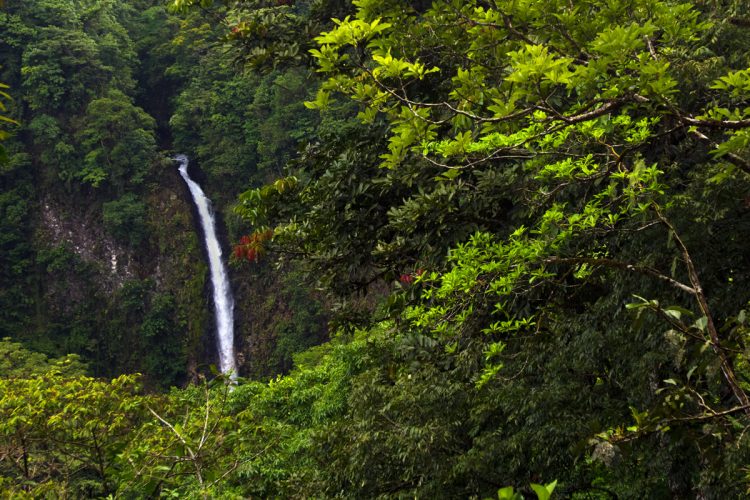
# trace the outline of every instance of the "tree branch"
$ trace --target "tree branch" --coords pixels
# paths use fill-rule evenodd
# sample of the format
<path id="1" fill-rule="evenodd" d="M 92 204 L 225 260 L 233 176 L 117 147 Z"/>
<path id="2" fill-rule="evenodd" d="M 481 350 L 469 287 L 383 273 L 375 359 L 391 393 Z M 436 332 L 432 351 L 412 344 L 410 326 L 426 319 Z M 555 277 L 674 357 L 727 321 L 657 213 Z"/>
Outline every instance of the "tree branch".
<path id="1" fill-rule="evenodd" d="M 746 415 L 750 418 L 750 399 L 740 385 L 734 372 L 731 362 L 726 353 L 722 348 L 718 331 L 712 317 L 708 302 L 700 282 L 697 270 L 686 246 L 674 227 L 661 211 L 660 207 L 654 203 L 652 206 L 658 218 L 672 234 L 678 246 L 681 250 L 687 269 L 689 278 L 698 304 L 707 321 L 706 328 L 709 336 L 712 349 L 719 358 L 722 372 L 730 388 L 740 404 L 745 410 Z"/>
<path id="2" fill-rule="evenodd" d="M 750 162 L 749 162 L 735 153 L 728 153 L 726 156 L 729 161 L 736 166 L 745 172 L 750 174 Z M 716 148 L 718 145 L 717 143 L 704 134 L 697 130 L 694 130 L 690 132 L 692 135 Z"/>
<path id="3" fill-rule="evenodd" d="M 659 272 L 658 270 L 647 266 L 640 266 L 608 258 L 599 258 L 577 257 L 566 258 L 558 257 L 551 257 L 544 260 L 543 263 L 556 264 L 586 264 L 602 266 L 621 269 L 648 275 L 666 282 L 672 286 L 691 295 L 695 295 L 696 291 L 695 289 Z"/>
<path id="4" fill-rule="evenodd" d="M 750 128 L 750 119 L 742 120 L 703 120 L 681 115 L 679 119 L 688 125 L 713 129 L 732 130 L 739 130 L 747 128 Z"/>
<path id="5" fill-rule="evenodd" d="M 190 456 L 190 460 L 193 464 L 196 471 L 196 476 L 200 485 L 203 486 L 203 480 L 200 468 L 200 464 L 198 462 L 197 456 L 180 433 L 176 430 L 174 426 L 172 425 L 158 414 L 154 410 L 149 407 L 147 407 L 150 413 L 151 413 L 162 423 L 166 426 L 176 435 L 179 440 L 183 445 Z"/>

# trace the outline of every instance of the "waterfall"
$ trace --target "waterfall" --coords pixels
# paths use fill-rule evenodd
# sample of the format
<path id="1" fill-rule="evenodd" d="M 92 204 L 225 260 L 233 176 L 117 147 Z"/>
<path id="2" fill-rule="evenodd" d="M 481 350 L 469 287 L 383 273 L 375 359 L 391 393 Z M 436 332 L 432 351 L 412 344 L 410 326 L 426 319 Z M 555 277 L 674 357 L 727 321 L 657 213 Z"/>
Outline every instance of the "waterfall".
<path id="1" fill-rule="evenodd" d="M 226 265 L 223 261 L 221 247 L 217 237 L 215 220 L 210 200 L 206 196 L 199 185 L 191 179 L 187 171 L 188 159 L 186 155 L 180 154 L 173 159 L 180 164 L 179 171 L 188 186 L 194 202 L 199 213 L 201 226 L 205 237 L 205 246 L 207 250 L 214 299 L 214 303 L 220 371 L 225 374 L 236 375 L 236 371 L 234 351 L 234 303 Z"/>

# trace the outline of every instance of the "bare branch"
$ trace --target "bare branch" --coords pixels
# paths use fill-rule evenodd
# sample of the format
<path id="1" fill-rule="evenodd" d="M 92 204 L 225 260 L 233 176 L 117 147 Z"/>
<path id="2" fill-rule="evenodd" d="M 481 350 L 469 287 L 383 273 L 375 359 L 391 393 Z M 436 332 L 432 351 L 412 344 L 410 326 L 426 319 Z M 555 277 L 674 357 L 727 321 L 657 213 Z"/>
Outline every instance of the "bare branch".
<path id="1" fill-rule="evenodd" d="M 680 116 L 680 120 L 688 125 L 713 129 L 732 130 L 738 130 L 750 128 L 750 119 L 742 120 L 712 120 L 698 119 L 688 116 Z"/>
<path id="2" fill-rule="evenodd" d="M 576 257 L 567 258 L 557 257 L 551 257 L 544 260 L 543 263 L 558 264 L 586 264 L 602 266 L 621 269 L 648 275 L 666 282 L 672 286 L 691 295 L 695 295 L 696 291 L 695 289 L 659 272 L 658 270 L 647 266 L 640 266 L 608 258 L 598 258 Z"/>
<path id="3" fill-rule="evenodd" d="M 709 336 L 712 349 L 719 358 L 722 372 L 733 393 L 745 411 L 746 415 L 750 417 L 750 399 L 740 385 L 735 374 L 730 360 L 721 345 L 719 334 L 713 319 L 706 296 L 702 288 L 696 268 L 687 247 L 672 224 L 663 214 L 659 206 L 654 203 L 652 206 L 658 218 L 672 234 L 678 246 L 681 250 L 687 269 L 688 275 L 698 304 L 707 321 L 706 328 Z"/>
<path id="4" fill-rule="evenodd" d="M 750 162 L 749 162 L 735 153 L 729 153 L 725 156 L 730 162 L 742 170 L 749 174 L 750 174 Z M 709 144 L 714 147 L 718 147 L 717 143 L 704 134 L 697 130 L 692 130 L 691 134 L 701 140 Z"/>
<path id="5" fill-rule="evenodd" d="M 711 411 L 711 412 L 702 414 L 685 417 L 678 417 L 673 419 L 669 419 L 667 422 L 701 421 L 728 415 L 742 411 L 746 413 L 750 410 L 750 405 L 740 405 L 742 406 L 737 406 L 730 409 L 718 412 Z"/>
<path id="6" fill-rule="evenodd" d="M 201 438 L 198 445 L 198 450 L 202 449 L 202 448 L 206 441 L 208 433 L 208 428 L 210 409 L 210 395 L 209 390 L 207 384 L 204 384 L 205 386 L 206 402 L 205 415 Z"/>
<path id="7" fill-rule="evenodd" d="M 167 421 L 147 405 L 147 409 L 162 423 L 166 426 L 176 435 L 187 451 L 190 457 L 190 460 L 193 464 L 196 471 L 196 476 L 200 485 L 203 486 L 203 480 L 200 465 L 197 456 L 181 434 Z"/>

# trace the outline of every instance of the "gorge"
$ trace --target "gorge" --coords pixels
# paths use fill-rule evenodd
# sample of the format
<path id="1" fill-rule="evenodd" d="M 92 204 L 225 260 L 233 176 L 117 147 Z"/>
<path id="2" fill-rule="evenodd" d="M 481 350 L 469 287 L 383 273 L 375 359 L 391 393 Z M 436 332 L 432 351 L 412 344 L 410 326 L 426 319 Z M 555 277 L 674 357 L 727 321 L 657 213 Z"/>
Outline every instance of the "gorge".
<path id="1" fill-rule="evenodd" d="M 607 499 L 747 498 L 750 487 L 750 24 L 745 0 L 0 0 L 0 498 L 334 498 Z"/>
<path id="2" fill-rule="evenodd" d="M 185 154 L 179 154 L 173 158 L 179 163 L 179 172 L 189 189 L 199 217 L 204 239 L 204 244 L 209 265 L 212 286 L 219 362 L 219 368 L 222 373 L 231 377 L 236 377 L 236 369 L 234 349 L 234 301 L 226 265 L 224 261 L 220 242 L 217 236 L 215 216 L 210 201 L 201 188 L 199 184 L 192 179 L 188 172 L 189 159 Z"/>

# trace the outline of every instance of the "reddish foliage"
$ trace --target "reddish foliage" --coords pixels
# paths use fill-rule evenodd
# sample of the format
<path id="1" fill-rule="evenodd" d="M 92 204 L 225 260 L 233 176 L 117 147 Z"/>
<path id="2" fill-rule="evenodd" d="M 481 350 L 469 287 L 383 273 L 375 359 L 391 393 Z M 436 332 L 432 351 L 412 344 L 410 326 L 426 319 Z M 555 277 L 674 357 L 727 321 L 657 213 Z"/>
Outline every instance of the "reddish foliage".
<path id="1" fill-rule="evenodd" d="M 239 244 L 234 247 L 233 255 L 235 259 L 240 260 L 245 259 L 252 262 L 257 262 L 265 252 L 264 243 L 273 239 L 273 230 L 269 229 L 264 231 L 257 231 L 249 235 L 244 235 L 239 239 Z"/>
<path id="2" fill-rule="evenodd" d="M 400 275 L 399 280 L 402 284 L 410 284 L 414 281 L 414 277 L 410 274 L 405 274 L 405 273 Z"/>
<path id="3" fill-rule="evenodd" d="M 427 271 L 423 268 L 419 268 L 414 271 L 410 273 L 403 273 L 399 275 L 398 281 L 403 285 L 410 285 L 415 282 L 415 280 L 423 275 Z"/>

